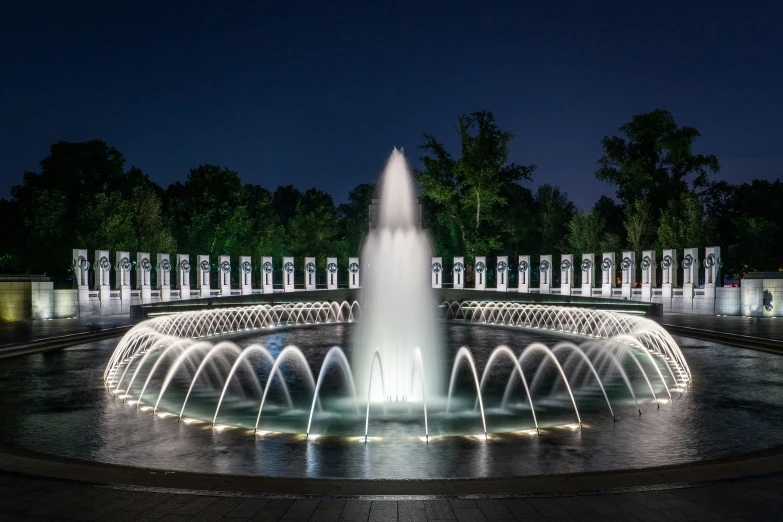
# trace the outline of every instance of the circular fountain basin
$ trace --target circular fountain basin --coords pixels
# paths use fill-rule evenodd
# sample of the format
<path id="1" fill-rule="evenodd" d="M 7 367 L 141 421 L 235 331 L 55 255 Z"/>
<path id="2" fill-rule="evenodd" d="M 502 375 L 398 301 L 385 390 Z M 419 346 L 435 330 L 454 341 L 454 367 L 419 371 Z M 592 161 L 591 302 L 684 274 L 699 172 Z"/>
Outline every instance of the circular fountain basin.
<path id="1" fill-rule="evenodd" d="M 315 407 L 309 439 L 305 435 L 310 413 L 305 396 L 311 384 L 297 372 L 287 373 L 295 408 L 285 408 L 282 393 L 270 398 L 270 408 L 254 434 L 257 401 L 248 416 L 240 391 L 228 402 L 213 427 L 215 394 L 199 393 L 180 421 L 175 413 L 177 400 L 166 393 L 155 416 L 146 400 L 140 408 L 115 394 L 104 385 L 105 364 L 117 346 L 117 340 L 100 341 L 52 353 L 31 355 L 8 361 L 0 369 L 0 438 L 6 445 L 66 457 L 158 469 L 243 475 L 293 477 L 413 478 L 497 477 L 612 470 L 672 465 L 760 450 L 782 444 L 780 402 L 783 397 L 783 359 L 773 354 L 731 348 L 702 341 L 677 338 L 694 378 L 684 393 L 672 392 L 673 400 L 653 401 L 651 396 L 631 399 L 622 386 L 606 385 L 614 416 L 610 413 L 603 395 L 586 381 L 573 386 L 582 422 L 580 429 L 567 394 L 552 384 L 533 391 L 539 427 L 537 432 L 520 389 L 513 392 L 516 398 L 501 408 L 505 380 L 490 380 L 484 390 L 486 438 L 469 371 L 463 366 L 458 373 L 449 413 L 442 397 L 430 399 L 429 440 L 424 435 L 421 403 L 413 400 L 372 404 L 367 441 L 363 400 L 358 411 L 340 371 L 331 372 L 322 385 L 320 407 Z M 507 345 L 516 353 L 536 341 L 552 346 L 570 337 L 563 333 L 485 325 L 447 323 L 444 332 L 446 374 L 461 347 L 468 346 L 480 372 L 497 346 Z M 315 374 L 333 346 L 350 346 L 356 325 L 334 324 L 234 333 L 229 340 L 241 347 L 260 343 L 276 356 L 288 345 L 300 346 Z M 665 392 L 656 387 L 658 398 Z"/>

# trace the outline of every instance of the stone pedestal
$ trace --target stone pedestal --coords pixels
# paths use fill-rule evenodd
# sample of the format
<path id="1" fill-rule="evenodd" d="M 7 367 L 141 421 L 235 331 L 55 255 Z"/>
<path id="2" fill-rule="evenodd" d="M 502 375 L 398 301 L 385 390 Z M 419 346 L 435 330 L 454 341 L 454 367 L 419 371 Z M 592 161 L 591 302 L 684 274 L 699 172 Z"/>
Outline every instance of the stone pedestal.
<path id="1" fill-rule="evenodd" d="M 191 267 L 188 254 L 177 254 L 177 282 L 180 293 L 180 300 L 190 300 L 190 275 Z"/>
<path id="2" fill-rule="evenodd" d="M 240 256 L 239 261 L 240 287 L 242 295 L 248 295 L 252 294 L 252 260 L 250 256 Z"/>
<path id="3" fill-rule="evenodd" d="M 502 292 L 506 292 L 508 289 L 508 277 L 509 273 L 508 266 L 508 256 L 497 256 L 496 273 L 496 290 Z"/>
<path id="4" fill-rule="evenodd" d="M 595 269 L 595 253 L 584 253 L 582 256 L 582 260 L 580 266 L 582 280 L 581 284 L 582 296 L 588 297 L 592 297 L 592 290 L 595 285 L 594 280 L 596 270 Z"/>
<path id="5" fill-rule="evenodd" d="M 561 291 L 561 295 L 571 295 L 571 290 L 573 287 L 573 277 L 574 273 L 573 258 L 573 254 L 563 254 L 561 257 L 560 272 L 561 270 L 561 282 L 560 287 Z"/>
<path id="6" fill-rule="evenodd" d="M 705 296 L 710 296 L 714 299 L 715 293 L 715 289 L 723 286 L 722 283 L 720 271 L 721 266 L 720 247 L 713 246 L 705 248 L 705 258 L 703 262 L 705 270 L 705 278 L 704 282 Z"/>
<path id="7" fill-rule="evenodd" d="M 530 276 L 531 272 L 530 259 L 530 255 L 520 255 L 518 259 L 518 292 L 523 293 L 529 293 L 530 289 Z"/>
<path id="8" fill-rule="evenodd" d="M 131 304 L 131 274 L 132 264 L 130 258 L 130 253 L 126 251 L 119 251 L 115 253 L 115 289 L 120 292 L 120 313 L 129 313 Z"/>
<path id="9" fill-rule="evenodd" d="M 632 296 L 632 291 L 635 286 L 636 265 L 635 258 L 635 252 L 629 251 L 624 251 L 622 254 L 622 259 L 620 264 L 622 280 L 622 298 L 630 301 Z"/>
<path id="10" fill-rule="evenodd" d="M 262 278 L 262 289 L 264 294 L 269 294 L 274 292 L 274 279 L 273 258 L 268 256 L 262 258 L 261 276 Z"/>
<path id="11" fill-rule="evenodd" d="M 432 257 L 431 270 L 431 286 L 438 289 L 442 288 L 443 268 L 442 257 Z"/>
<path id="12" fill-rule="evenodd" d="M 316 257 L 305 257 L 305 265 L 304 269 L 305 273 L 305 290 L 316 290 L 316 277 L 317 273 L 316 268 Z"/>
<path id="13" fill-rule="evenodd" d="M 661 283 L 661 294 L 663 307 L 665 312 L 672 310 L 672 299 L 674 295 L 674 289 L 678 287 L 677 270 L 677 251 L 672 249 L 663 250 L 660 266 L 662 274 Z"/>
<path id="14" fill-rule="evenodd" d="M 211 290 L 210 273 L 211 268 L 210 266 L 209 255 L 197 255 L 197 261 L 198 265 L 197 268 L 197 285 L 200 298 L 206 298 L 210 297 Z"/>
<path id="15" fill-rule="evenodd" d="M 231 271 L 232 269 L 230 261 L 230 256 L 226 255 L 220 255 L 218 258 L 218 276 L 220 295 L 225 296 L 231 296 Z"/>
<path id="16" fill-rule="evenodd" d="M 611 252 L 606 252 L 602 254 L 602 258 L 600 266 L 601 272 L 601 296 L 605 298 L 611 298 L 613 294 L 613 290 L 616 286 L 615 271 L 615 253 Z"/>
<path id="17" fill-rule="evenodd" d="M 157 283 L 156 287 L 160 292 L 160 297 L 161 301 L 166 302 L 171 300 L 171 274 L 172 268 L 169 254 L 163 253 L 157 253 Z"/>
<path id="18" fill-rule="evenodd" d="M 716 305 L 717 288 L 722 287 L 720 271 L 720 247 L 713 246 L 705 248 L 705 257 L 703 261 L 704 271 L 704 286 L 702 291 L 696 291 L 694 298 L 694 313 L 709 314 L 715 313 Z"/>
<path id="19" fill-rule="evenodd" d="M 475 273 L 475 290 L 486 290 L 486 256 L 476 256 L 475 259 L 474 271 Z"/>
<path id="20" fill-rule="evenodd" d="M 361 270 L 360 259 L 357 257 L 349 257 L 349 265 L 348 269 L 349 273 L 349 288 L 353 289 L 360 288 L 360 274 Z"/>
<path id="21" fill-rule="evenodd" d="M 90 263 L 88 260 L 88 253 L 86 249 L 73 249 L 72 262 L 73 275 L 76 289 L 77 289 L 77 298 L 80 308 L 87 309 L 89 300 L 89 275 Z"/>
<path id="22" fill-rule="evenodd" d="M 98 293 L 98 297 L 100 304 L 101 315 L 112 315 L 111 290 L 110 278 L 112 265 L 109 259 L 109 250 L 95 250 L 95 258 L 94 272 L 95 276 L 94 283 L 94 288 Z"/>
<path id="23" fill-rule="evenodd" d="M 333 257 L 327 257 L 326 270 L 327 290 L 336 290 L 338 287 L 338 267 L 337 258 Z"/>
<path id="24" fill-rule="evenodd" d="M 284 292 L 295 292 L 295 272 L 294 257 L 283 257 L 283 286 Z"/>
<path id="25" fill-rule="evenodd" d="M 151 283 L 151 275 L 152 265 L 149 252 L 142 252 L 137 253 L 136 274 L 136 290 L 139 290 L 139 294 L 142 304 L 151 303 L 151 292 L 152 288 Z"/>
<path id="26" fill-rule="evenodd" d="M 540 255 L 539 270 L 539 288 L 541 294 L 548 294 L 551 292 L 552 278 L 552 255 Z"/>
<path id="27" fill-rule="evenodd" d="M 641 284 L 642 286 L 642 301 L 647 302 L 651 302 L 652 298 L 652 289 L 656 287 L 657 282 L 656 280 L 657 274 L 656 255 L 655 251 L 648 250 L 642 252 L 642 259 L 640 263 L 642 278 Z"/>
<path id="28" fill-rule="evenodd" d="M 682 311 L 690 314 L 693 310 L 693 302 L 695 294 L 695 290 L 699 287 L 698 276 L 698 271 L 699 261 L 697 248 L 688 248 L 684 250 L 681 265 L 683 269 Z"/>
<path id="29" fill-rule="evenodd" d="M 463 289 L 464 287 L 465 268 L 464 261 L 464 257 L 458 256 L 454 257 L 453 266 L 453 289 Z"/>

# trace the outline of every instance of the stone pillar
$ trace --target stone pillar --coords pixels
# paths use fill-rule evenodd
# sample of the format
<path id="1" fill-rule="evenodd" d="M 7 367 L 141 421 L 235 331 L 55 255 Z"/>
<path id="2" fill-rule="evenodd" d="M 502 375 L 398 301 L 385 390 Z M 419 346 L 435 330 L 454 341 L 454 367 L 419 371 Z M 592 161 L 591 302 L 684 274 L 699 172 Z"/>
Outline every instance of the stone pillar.
<path id="1" fill-rule="evenodd" d="M 295 292 L 295 272 L 294 257 L 283 257 L 283 284 L 284 292 Z"/>
<path id="2" fill-rule="evenodd" d="M 582 254 L 582 261 L 580 266 L 581 270 L 582 280 L 581 286 L 582 292 L 582 296 L 591 297 L 594 285 L 595 265 L 595 254 L 591 253 Z"/>
<path id="3" fill-rule="evenodd" d="M 150 253 L 146 252 L 137 253 L 137 262 L 136 269 L 137 273 L 136 286 L 136 290 L 140 291 L 139 295 L 142 303 L 143 304 L 151 302 L 151 276 L 152 264 L 150 260 Z"/>
<path id="4" fill-rule="evenodd" d="M 274 281 L 273 258 L 268 256 L 262 258 L 262 267 L 261 271 L 262 281 L 262 289 L 264 294 L 269 294 L 274 292 L 274 287 L 273 285 Z"/>
<path id="5" fill-rule="evenodd" d="M 530 255 L 520 255 L 518 261 L 518 292 L 523 293 L 528 293 L 530 290 L 530 275 L 531 271 L 530 266 Z"/>
<path id="6" fill-rule="evenodd" d="M 111 315 L 111 309 L 110 297 L 111 287 L 110 283 L 111 267 L 108 250 L 95 250 L 95 262 L 94 271 L 95 275 L 94 288 L 98 293 L 100 303 L 101 315 Z"/>
<path id="7" fill-rule="evenodd" d="M 305 290 L 316 290 L 316 257 L 305 257 Z"/>
<path id="8" fill-rule="evenodd" d="M 250 256 L 239 256 L 240 269 L 240 287 L 242 295 L 248 295 L 252 294 L 252 261 Z"/>
<path id="9" fill-rule="evenodd" d="M 231 269 L 230 256 L 226 255 L 220 255 L 218 258 L 218 275 L 220 295 L 225 296 L 231 296 Z"/>
<path id="10" fill-rule="evenodd" d="M 191 268 L 188 254 L 177 254 L 177 281 L 180 294 L 180 300 L 190 300 L 190 272 Z"/>
<path id="11" fill-rule="evenodd" d="M 496 290 L 502 292 L 508 291 L 508 278 L 509 274 L 508 265 L 508 256 L 497 256 L 496 275 Z"/>
<path id="12" fill-rule="evenodd" d="M 163 253 L 157 253 L 157 287 L 160 291 L 160 295 L 161 301 L 166 302 L 171 300 L 171 271 L 172 269 L 169 254 Z"/>
<path id="13" fill-rule="evenodd" d="M 674 294 L 673 289 L 677 287 L 677 251 L 673 249 L 667 249 L 663 251 L 663 256 L 660 265 L 662 273 L 662 290 L 661 294 L 664 311 L 670 311 L 672 307 L 672 298 Z"/>
<path id="14" fill-rule="evenodd" d="M 711 295 L 713 299 L 716 293 L 716 288 L 724 286 L 722 284 L 720 270 L 721 264 L 720 251 L 720 247 L 714 246 L 716 247 L 706 247 L 705 252 L 705 258 L 703 263 L 705 268 L 705 279 L 704 284 L 705 292 L 705 296 L 709 297 Z"/>
<path id="15" fill-rule="evenodd" d="M 486 256 L 476 256 L 475 259 L 474 272 L 475 270 L 475 290 L 486 290 Z"/>
<path id="16" fill-rule="evenodd" d="M 327 288 L 329 290 L 334 290 L 338 288 L 338 267 L 337 258 L 333 257 L 328 257 L 326 266 Z"/>
<path id="17" fill-rule="evenodd" d="M 699 261 L 697 248 L 684 248 L 683 258 L 681 265 L 683 269 L 683 283 L 682 306 L 683 312 L 690 313 L 693 311 L 693 301 L 695 293 L 695 289 L 699 287 L 698 278 L 698 271 Z"/>
<path id="18" fill-rule="evenodd" d="M 698 312 L 705 314 L 714 314 L 717 295 L 717 288 L 722 286 L 720 270 L 720 247 L 706 247 L 703 265 L 705 269 L 704 286 L 703 295 L 698 297 L 702 297 L 703 301 L 700 305 Z M 694 302 L 694 313 L 696 313 L 696 302 Z"/>
<path id="19" fill-rule="evenodd" d="M 551 290 L 552 272 L 552 255 L 540 255 L 539 272 L 539 286 L 541 294 L 549 294 Z"/>
<path id="20" fill-rule="evenodd" d="M 443 269 L 442 262 L 442 257 L 432 257 L 431 272 L 431 286 L 438 289 L 442 288 Z"/>
<path id="21" fill-rule="evenodd" d="M 601 272 L 601 296 L 605 298 L 611 298 L 613 294 L 613 290 L 616 286 L 616 282 L 614 270 L 615 268 L 615 252 L 605 252 L 602 256 L 601 266 L 600 264 Z"/>
<path id="22" fill-rule="evenodd" d="M 210 264 L 208 255 L 197 255 L 198 267 L 197 276 L 198 280 L 197 284 L 199 291 L 199 296 L 202 298 L 206 298 L 210 297 L 211 286 L 210 279 Z"/>
<path id="23" fill-rule="evenodd" d="M 360 259 L 357 257 L 349 257 L 349 288 L 353 289 L 360 288 L 360 270 L 361 272 Z"/>
<path id="24" fill-rule="evenodd" d="M 454 257 L 453 266 L 453 289 L 463 289 L 464 287 L 465 268 L 464 263 L 464 257 L 458 256 Z"/>
<path id="25" fill-rule="evenodd" d="M 655 288 L 657 283 L 656 278 L 657 275 L 656 270 L 656 252 L 649 250 L 642 252 L 642 258 L 640 265 L 642 276 L 642 301 L 647 302 L 651 302 L 652 298 L 652 289 Z"/>
<path id="26" fill-rule="evenodd" d="M 72 263 L 73 275 L 77 291 L 77 299 L 80 310 L 88 310 L 89 294 L 89 275 L 90 263 L 88 260 L 88 253 L 86 249 L 73 249 Z"/>
<path id="27" fill-rule="evenodd" d="M 120 291 L 120 313 L 129 313 L 131 302 L 131 271 L 132 265 L 130 259 L 130 253 L 126 251 L 117 251 L 115 254 L 115 289 Z"/>
<path id="28" fill-rule="evenodd" d="M 560 271 L 561 269 L 561 295 L 571 295 L 571 291 L 574 286 L 573 279 L 574 274 L 573 259 L 573 254 L 563 254 L 561 257 Z"/>
<path id="29" fill-rule="evenodd" d="M 622 254 L 621 268 L 622 284 L 622 297 L 630 301 L 633 293 L 632 290 L 635 285 L 636 266 L 635 261 L 635 252 L 629 251 L 624 251 Z"/>

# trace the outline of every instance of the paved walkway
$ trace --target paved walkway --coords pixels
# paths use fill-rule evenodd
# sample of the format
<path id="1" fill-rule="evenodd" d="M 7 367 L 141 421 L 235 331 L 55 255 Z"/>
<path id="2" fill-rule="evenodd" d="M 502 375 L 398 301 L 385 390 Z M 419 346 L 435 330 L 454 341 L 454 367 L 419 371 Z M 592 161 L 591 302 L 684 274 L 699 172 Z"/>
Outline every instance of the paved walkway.
<path id="1" fill-rule="evenodd" d="M 121 326 L 136 324 L 141 320 L 131 318 L 127 315 L 118 315 L 114 316 L 108 316 L 43 320 L 34 321 L 30 320 L 7 323 L 0 323 L 0 346 L 24 343 L 32 341 L 69 335 L 94 332 L 98 330 Z"/>
<path id="2" fill-rule="evenodd" d="M 716 316 L 685 314 L 666 313 L 662 316 L 652 318 L 663 325 L 668 324 L 717 332 L 776 340 L 783 340 L 783 318 L 768 318 L 733 316 Z"/>
<path id="3" fill-rule="evenodd" d="M 26 520 L 106 520 L 117 522 L 128 520 L 195 521 L 229 520 L 278 521 L 381 521 L 394 520 L 415 522 L 436 520 L 483 521 L 615 520 L 621 521 L 698 520 L 783 520 L 783 474 L 703 484 L 662 488 L 639 488 L 629 491 L 613 491 L 576 495 L 536 495 L 501 498 L 437 498 L 405 499 L 383 498 L 345 499 L 335 498 L 274 498 L 249 494 L 231 494 L 165 489 L 135 489 L 57 481 L 5 473 L 0 475 L 0 516 L 3 521 Z"/>

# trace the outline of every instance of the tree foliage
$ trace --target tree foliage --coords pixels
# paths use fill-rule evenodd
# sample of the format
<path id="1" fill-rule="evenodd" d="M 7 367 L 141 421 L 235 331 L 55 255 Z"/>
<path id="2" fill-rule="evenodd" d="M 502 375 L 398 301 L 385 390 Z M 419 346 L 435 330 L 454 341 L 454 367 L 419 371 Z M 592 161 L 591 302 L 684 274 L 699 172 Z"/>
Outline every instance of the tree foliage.
<path id="1" fill-rule="evenodd" d="M 420 147 L 427 154 L 420 158 L 424 168 L 417 173 L 417 179 L 421 185 L 421 195 L 430 201 L 429 207 L 437 216 L 438 225 L 446 228 L 455 248 L 469 256 L 498 250 L 502 245 L 500 227 L 505 221 L 502 212 L 510 204 L 504 192 L 508 186 L 525 180 L 529 181 L 536 165 L 524 166 L 508 162 L 510 141 L 514 138 L 513 132 L 500 130 L 491 112 L 481 111 L 458 117 L 458 130 L 460 141 L 460 156 L 456 159 L 447 151 L 446 147 L 431 134 L 424 133 L 425 143 Z"/>
<path id="2" fill-rule="evenodd" d="M 627 206 L 637 201 L 647 201 L 656 219 L 661 211 L 667 207 L 668 201 L 692 190 L 702 190 L 708 186 L 709 176 L 718 172 L 720 168 L 717 158 L 713 155 L 693 154 L 693 142 L 702 135 L 694 128 L 687 126 L 678 127 L 669 111 L 657 109 L 649 113 L 634 115 L 631 120 L 619 128 L 624 137 L 604 137 L 602 141 L 604 154 L 598 161 L 600 167 L 595 174 L 598 179 L 615 185 L 617 198 Z"/>
<path id="3" fill-rule="evenodd" d="M 467 257 L 504 255 L 606 252 L 721 245 L 724 274 L 738 275 L 757 270 L 783 270 L 783 219 L 776 210 L 783 197 L 783 183 L 758 180 L 739 185 L 709 179 L 720 168 L 715 156 L 692 153 L 695 140 L 701 135 L 695 128 L 677 125 L 669 112 L 660 109 L 634 116 L 619 129 L 621 136 L 605 137 L 596 177 L 615 186 L 616 199 L 603 195 L 589 211 L 579 211 L 559 187 L 543 183 L 534 192 L 522 183 L 532 181 L 535 165 L 522 166 L 509 161 L 513 132 L 499 128 L 491 112 L 478 111 L 457 119 L 458 154 L 453 155 L 434 135 L 424 133 L 422 169 L 414 173 L 420 184 L 424 226 L 432 233 L 438 255 Z M 11 226 L 0 228 L 0 273 L 45 273 L 60 281 L 68 279 L 71 248 L 220 255 L 283 256 L 316 256 L 322 268 L 327 255 L 343 259 L 358 254 L 368 227 L 368 210 L 376 191 L 375 184 L 359 184 L 338 207 L 330 194 L 314 188 L 303 192 L 290 184 L 271 190 L 261 186 L 243 184 L 238 173 L 222 166 L 204 164 L 190 170 L 185 179 L 162 190 L 139 167 L 126 168 L 123 154 L 99 139 L 83 142 L 54 144 L 36 172 L 25 172 L 21 184 L 12 188 L 10 199 L 0 199 L 0 213 Z"/>

